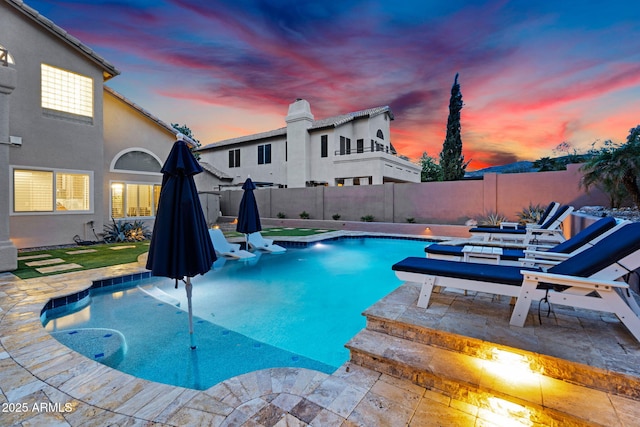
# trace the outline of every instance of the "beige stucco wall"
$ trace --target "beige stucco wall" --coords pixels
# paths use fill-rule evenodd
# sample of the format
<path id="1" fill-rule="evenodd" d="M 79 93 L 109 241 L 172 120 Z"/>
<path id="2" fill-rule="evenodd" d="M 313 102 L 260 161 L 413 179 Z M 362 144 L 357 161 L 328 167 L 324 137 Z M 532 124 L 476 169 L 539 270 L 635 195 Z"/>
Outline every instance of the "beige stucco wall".
<path id="1" fill-rule="evenodd" d="M 175 140 L 175 132 L 161 126 L 144 115 L 128 103 L 110 93 L 105 91 L 104 100 L 104 156 L 103 167 L 105 171 L 105 178 L 103 184 L 103 220 L 106 224 L 111 221 L 111 215 L 110 186 L 113 181 L 125 181 L 129 183 L 152 184 L 161 184 L 162 176 L 160 172 L 155 173 L 133 172 L 128 173 L 111 170 L 113 161 L 124 152 L 132 150 L 145 152 L 156 157 L 161 167 L 168 155 Z M 151 219 L 147 221 L 148 225 L 152 223 Z"/>
<path id="2" fill-rule="evenodd" d="M 255 191 L 261 216 L 275 218 L 280 211 L 288 218 L 297 219 L 302 211 L 307 211 L 312 219 L 330 220 L 334 214 L 340 214 L 343 221 L 359 221 L 362 216 L 373 215 L 376 221 L 403 223 L 409 218 L 414 218 L 416 222 L 428 224 L 463 224 L 469 219 L 475 219 L 491 212 L 498 212 L 513 220 L 517 219 L 517 213 L 531 204 L 545 206 L 551 201 L 572 205 L 576 209 L 588 205 L 608 205 L 607 195 L 597 190 L 586 194 L 579 185 L 581 175 L 579 171 L 580 165 L 570 165 L 566 171 L 497 175 L 488 173 L 483 180 L 418 183 L 389 183 L 382 185 L 342 187 L 325 187 L 290 189 L 259 189 Z M 221 196 L 221 208 L 223 215 L 236 216 L 242 191 L 222 191 Z"/>
<path id="3" fill-rule="evenodd" d="M 17 248 L 71 242 L 74 234 L 83 235 L 87 222 L 93 220 L 100 227 L 102 223 L 103 199 L 103 189 L 100 184 L 103 178 L 103 132 L 102 91 L 103 77 L 101 68 L 63 42 L 54 37 L 2 1 L 0 5 L 0 43 L 9 50 L 14 59 L 17 73 L 17 86 L 11 96 L 9 135 L 22 137 L 22 146 L 10 148 L 10 165 L 21 167 L 39 167 L 86 171 L 93 173 L 93 210 L 89 213 L 70 214 L 66 213 L 10 214 L 10 230 L 11 238 Z M 43 115 L 40 96 L 41 62 L 92 78 L 94 93 L 94 111 L 93 124 L 81 123 Z M 13 208 L 3 206 L 0 215 L 7 215 Z"/>

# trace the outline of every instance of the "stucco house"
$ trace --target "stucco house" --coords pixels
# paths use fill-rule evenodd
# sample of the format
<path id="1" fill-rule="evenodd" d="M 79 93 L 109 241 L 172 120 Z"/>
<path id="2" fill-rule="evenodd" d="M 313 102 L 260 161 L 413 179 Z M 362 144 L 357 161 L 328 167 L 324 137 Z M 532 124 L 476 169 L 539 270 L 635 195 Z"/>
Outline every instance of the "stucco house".
<path id="1" fill-rule="evenodd" d="M 0 272 L 16 268 L 16 248 L 21 248 L 71 243 L 75 234 L 84 240 L 94 240 L 93 229 L 99 234 L 112 218 L 153 219 L 161 181 L 160 169 L 175 139 L 175 130 L 142 108 L 106 86 L 105 82 L 120 74 L 114 66 L 91 49 L 21 1 L 1 0 L 0 5 Z"/>
<path id="2" fill-rule="evenodd" d="M 301 98 L 290 104 L 285 120 L 286 127 L 252 135 L 220 141 L 200 148 L 201 159 L 228 178 L 209 183 L 221 189 L 236 188 L 249 176 L 258 184 L 286 188 L 325 186 L 374 185 L 389 182 L 420 182 L 420 166 L 399 156 L 390 142 L 390 122 L 395 119 L 389 106 L 377 107 L 318 120 L 314 119 L 309 102 Z"/>

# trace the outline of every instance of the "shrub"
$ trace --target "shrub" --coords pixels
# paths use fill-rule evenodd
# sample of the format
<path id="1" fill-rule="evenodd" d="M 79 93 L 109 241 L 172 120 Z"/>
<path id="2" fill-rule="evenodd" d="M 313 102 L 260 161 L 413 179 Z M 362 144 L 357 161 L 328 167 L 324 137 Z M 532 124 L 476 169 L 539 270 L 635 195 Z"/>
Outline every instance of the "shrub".
<path id="1" fill-rule="evenodd" d="M 283 212 L 279 212 L 277 215 L 277 218 L 282 219 L 286 218 L 286 216 Z"/>
<path id="2" fill-rule="evenodd" d="M 522 211 L 517 214 L 520 223 L 524 224 L 529 223 L 537 223 L 540 219 L 546 208 L 538 204 L 535 205 L 529 204 L 529 206 L 522 209 Z"/>
<path id="3" fill-rule="evenodd" d="M 486 226 L 499 226 L 502 222 L 506 222 L 508 218 L 502 214 L 493 212 L 489 212 L 483 217 L 478 220 L 478 224 Z"/>
<path id="4" fill-rule="evenodd" d="M 304 211 L 299 214 L 299 215 L 301 219 L 308 219 L 310 218 L 310 214 L 305 211 Z"/>
<path id="5" fill-rule="evenodd" d="M 406 222 L 409 223 L 414 223 L 416 222 L 414 217 L 408 217 L 410 218 L 406 218 Z"/>
<path id="6" fill-rule="evenodd" d="M 141 221 L 133 221 L 133 222 L 121 220 L 117 221 L 112 218 L 113 224 L 104 225 L 104 241 L 108 243 L 123 242 L 131 242 L 147 240 L 151 238 L 151 232 L 145 224 Z"/>
<path id="7" fill-rule="evenodd" d="M 361 221 L 366 222 L 373 222 L 375 218 L 374 217 L 373 215 L 366 215 L 361 217 Z"/>
<path id="8" fill-rule="evenodd" d="M 333 220 L 334 220 L 338 221 L 341 217 L 341 215 L 339 214 L 335 214 L 332 216 Z"/>

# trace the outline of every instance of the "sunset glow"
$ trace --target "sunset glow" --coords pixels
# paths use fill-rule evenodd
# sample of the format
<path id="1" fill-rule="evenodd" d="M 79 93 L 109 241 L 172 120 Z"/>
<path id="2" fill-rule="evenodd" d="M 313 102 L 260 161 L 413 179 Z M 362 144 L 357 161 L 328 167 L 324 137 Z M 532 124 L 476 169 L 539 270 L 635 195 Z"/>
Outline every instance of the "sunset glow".
<path id="1" fill-rule="evenodd" d="M 466 160 L 471 160 L 470 169 L 554 155 L 553 149 L 565 141 L 580 152 L 590 148 L 595 141 L 624 141 L 630 129 L 640 123 L 640 8 L 635 1 L 612 0 L 607 2 L 452 1 L 425 1 L 385 2 L 377 0 L 313 1 L 96 0 L 89 2 L 70 0 L 26 0 L 27 4 L 68 31 L 115 65 L 123 73 L 106 83 L 166 122 L 186 124 L 203 144 L 283 127 L 288 105 L 298 97 L 308 100 L 316 119 L 388 104 L 395 115 L 391 141 L 401 154 L 417 159 L 424 151 L 437 158 L 445 136 L 451 85 L 457 72 L 465 105 L 462 111 L 462 140 Z"/>

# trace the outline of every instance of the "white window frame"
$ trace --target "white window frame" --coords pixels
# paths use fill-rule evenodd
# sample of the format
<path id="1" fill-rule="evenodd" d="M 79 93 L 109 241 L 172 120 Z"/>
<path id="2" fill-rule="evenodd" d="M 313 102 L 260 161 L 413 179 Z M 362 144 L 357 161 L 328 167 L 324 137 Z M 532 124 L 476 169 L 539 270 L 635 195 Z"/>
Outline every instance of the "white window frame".
<path id="1" fill-rule="evenodd" d="M 122 150 L 115 155 L 111 162 L 110 167 L 110 172 L 117 173 L 129 173 L 142 175 L 157 176 L 162 176 L 162 173 L 151 172 L 134 170 L 118 169 L 115 168 L 116 163 L 123 155 L 128 153 L 137 151 L 142 152 L 148 154 L 157 160 L 161 167 L 164 162 L 155 154 L 151 151 L 147 149 L 139 147 L 135 147 L 133 148 L 129 148 Z M 118 182 L 115 179 L 114 182 Z"/>
<path id="2" fill-rule="evenodd" d="M 95 214 L 94 198 L 95 194 L 95 188 L 94 171 L 54 168 L 48 168 L 17 165 L 10 165 L 10 190 L 9 188 L 11 206 L 9 216 L 16 216 L 39 215 L 70 215 Z M 52 211 L 41 211 L 15 212 L 14 186 L 14 170 L 19 170 L 51 172 L 53 181 L 53 202 Z M 87 210 L 56 210 L 55 205 L 56 199 L 55 195 L 56 183 L 56 173 L 69 174 L 89 175 L 89 204 L 90 208 Z"/>
<path id="3" fill-rule="evenodd" d="M 124 184 L 126 189 L 126 185 L 146 185 L 154 187 L 156 186 L 160 187 L 161 192 L 161 182 L 143 182 L 117 179 L 109 180 L 108 195 L 109 203 L 109 207 L 108 214 L 110 219 L 112 218 L 113 210 L 113 203 L 112 188 L 113 184 Z M 151 208 L 154 210 L 153 215 L 145 216 L 131 216 L 123 215 L 125 216 L 112 219 L 118 220 L 139 219 L 146 219 L 155 218 L 157 212 L 157 208 L 155 206 Z M 126 197 L 124 197 L 125 203 L 124 209 L 125 213 L 128 208 L 126 205 Z"/>
<path id="4" fill-rule="evenodd" d="M 46 63 L 41 63 L 40 82 L 40 102 L 43 113 L 49 116 L 64 118 L 72 118 L 81 122 L 85 122 L 92 123 L 95 116 L 95 97 L 94 78 Z M 45 97 L 45 66 L 62 75 L 77 76 L 71 78 L 77 80 L 72 86 L 65 89 L 57 86 L 60 82 L 53 80 L 54 87 L 51 92 L 47 91 L 52 97 Z M 82 91 L 86 86 L 90 92 L 89 94 L 90 100 L 90 115 L 86 110 L 86 92 Z M 51 104 L 62 103 L 62 109 Z M 71 100 L 64 101 L 65 96 L 69 97 L 70 93 Z M 63 107 L 67 104 L 70 105 L 69 111 Z M 88 82 L 81 80 L 85 78 Z"/>

